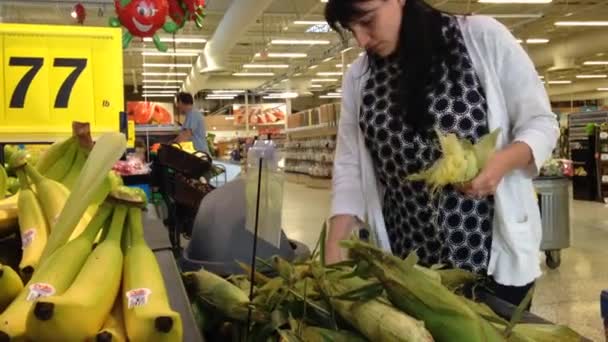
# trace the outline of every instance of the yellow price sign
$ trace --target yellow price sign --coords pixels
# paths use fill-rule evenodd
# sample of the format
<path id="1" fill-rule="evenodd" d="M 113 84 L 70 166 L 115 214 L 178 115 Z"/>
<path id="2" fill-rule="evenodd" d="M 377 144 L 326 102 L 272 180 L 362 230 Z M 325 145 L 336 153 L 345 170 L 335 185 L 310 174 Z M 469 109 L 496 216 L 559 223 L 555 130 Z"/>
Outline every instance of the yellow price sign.
<path id="1" fill-rule="evenodd" d="M 53 136 L 70 134 L 72 121 L 90 122 L 93 134 L 119 130 L 119 113 L 124 110 L 121 29 L 91 27 L 0 24 L 0 73 L 2 88 L 0 92 L 0 140 L 10 140 L 9 137 L 30 136 Z"/>

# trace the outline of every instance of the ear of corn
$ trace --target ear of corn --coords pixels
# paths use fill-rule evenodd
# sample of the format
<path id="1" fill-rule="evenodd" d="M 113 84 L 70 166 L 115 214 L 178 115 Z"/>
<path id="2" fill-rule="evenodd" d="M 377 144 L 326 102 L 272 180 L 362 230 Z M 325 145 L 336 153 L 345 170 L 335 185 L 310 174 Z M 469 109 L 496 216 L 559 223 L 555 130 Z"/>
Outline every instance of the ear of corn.
<path id="1" fill-rule="evenodd" d="M 343 318 L 371 341 L 433 341 L 433 337 L 425 327 L 424 323 L 411 317 L 388 304 L 376 299 L 361 301 L 354 301 L 335 299 L 339 295 L 346 292 L 355 290 L 370 283 L 362 279 L 354 277 L 345 278 L 346 272 L 335 272 L 331 275 L 327 275 L 318 267 L 313 269 L 313 273 L 330 300 L 332 306 L 339 314 Z"/>
<path id="2" fill-rule="evenodd" d="M 100 137 L 90 153 L 81 173 L 75 183 L 73 192 L 71 192 L 61 213 L 58 218 L 53 230 L 49 236 L 42 258 L 43 259 L 49 255 L 68 240 L 83 214 L 94 199 L 97 193 L 102 187 L 106 177 L 100 177 L 99 175 L 107 174 L 113 165 L 123 153 L 126 147 L 126 141 L 124 135 L 120 133 L 109 133 Z"/>
<path id="3" fill-rule="evenodd" d="M 451 184 L 459 184 L 467 182 L 476 177 L 479 172 L 485 165 L 490 156 L 494 153 L 496 143 L 500 130 L 498 129 L 481 138 L 478 143 L 474 145 L 467 139 L 459 139 L 456 135 L 451 133 L 444 135 L 438 131 L 437 134 L 442 153 L 442 157 L 435 162 L 431 167 L 416 174 L 408 176 L 407 179 L 411 181 L 425 181 L 434 193 L 438 188 Z"/>
<path id="4" fill-rule="evenodd" d="M 372 272 L 382 283 L 390 300 L 395 306 L 416 318 L 424 321 L 427 327 L 437 341 L 458 341 L 483 342 L 504 341 L 505 339 L 498 330 L 463 303 L 459 298 L 440 283 L 431 280 L 413 266 L 406 270 L 396 268 L 386 261 L 388 257 L 385 253 L 371 246 L 358 241 L 343 241 L 344 246 L 350 248 L 355 255 L 369 264 Z M 411 254 L 409 259 L 416 259 L 415 254 Z"/>
<path id="5" fill-rule="evenodd" d="M 304 341 L 311 342 L 364 342 L 368 340 L 351 332 L 342 330 L 338 330 L 338 331 L 315 327 L 309 326 L 304 328 L 302 332 L 302 337 Z"/>

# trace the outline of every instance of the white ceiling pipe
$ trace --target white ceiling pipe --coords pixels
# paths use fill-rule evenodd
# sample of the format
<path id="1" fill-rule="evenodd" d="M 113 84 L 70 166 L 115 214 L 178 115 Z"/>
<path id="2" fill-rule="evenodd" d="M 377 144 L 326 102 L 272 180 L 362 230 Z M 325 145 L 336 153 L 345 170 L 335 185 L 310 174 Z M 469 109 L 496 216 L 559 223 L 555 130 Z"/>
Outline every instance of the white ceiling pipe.
<path id="1" fill-rule="evenodd" d="M 203 52 L 203 56 L 199 56 L 199 60 L 197 60 L 197 66 L 203 66 L 202 72 L 213 72 L 224 71 L 226 68 L 224 64 L 228 54 L 238 41 L 242 35 L 246 33 L 249 27 L 253 24 L 272 2 L 272 0 L 240 0 L 233 1 L 217 28 L 212 37 L 206 45 Z M 198 61 L 203 57 L 204 61 Z"/>
<path id="2" fill-rule="evenodd" d="M 552 40 L 551 44 L 540 46 L 528 46 L 527 50 L 530 56 L 537 68 L 548 67 L 553 66 L 557 62 L 561 61 L 590 56 L 596 53 L 603 52 L 608 49 L 608 39 L 606 39 L 607 31 L 604 29 L 586 30 L 582 33 L 574 34 L 562 39 Z"/>

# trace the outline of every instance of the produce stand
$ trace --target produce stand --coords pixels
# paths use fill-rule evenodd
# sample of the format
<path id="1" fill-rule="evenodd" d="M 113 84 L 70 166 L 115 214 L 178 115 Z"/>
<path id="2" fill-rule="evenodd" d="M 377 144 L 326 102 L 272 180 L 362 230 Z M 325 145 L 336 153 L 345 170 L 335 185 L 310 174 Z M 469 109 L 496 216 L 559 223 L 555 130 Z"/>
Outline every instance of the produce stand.
<path id="1" fill-rule="evenodd" d="M 172 250 L 172 246 L 168 236 L 167 230 L 162 223 L 155 217 L 153 210 L 149 210 L 148 215 L 144 217 L 144 227 L 145 239 L 157 258 L 165 283 L 171 307 L 180 314 L 183 326 L 183 341 L 192 342 L 203 342 L 204 340 L 200 333 L 194 318 L 188 297 L 185 290 Z"/>

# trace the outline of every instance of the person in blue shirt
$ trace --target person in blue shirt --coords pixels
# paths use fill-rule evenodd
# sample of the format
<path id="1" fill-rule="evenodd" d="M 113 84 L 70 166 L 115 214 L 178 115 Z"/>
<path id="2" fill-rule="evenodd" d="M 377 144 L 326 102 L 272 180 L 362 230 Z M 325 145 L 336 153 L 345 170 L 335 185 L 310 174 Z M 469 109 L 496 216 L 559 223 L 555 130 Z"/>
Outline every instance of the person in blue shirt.
<path id="1" fill-rule="evenodd" d="M 182 127 L 182 130 L 175 139 L 174 142 L 178 143 L 186 141 L 192 141 L 195 149 L 210 154 L 206 138 L 207 133 L 202 113 L 199 112 L 193 109 L 193 97 L 190 93 L 181 92 L 177 94 L 177 110 L 186 117 Z"/>

